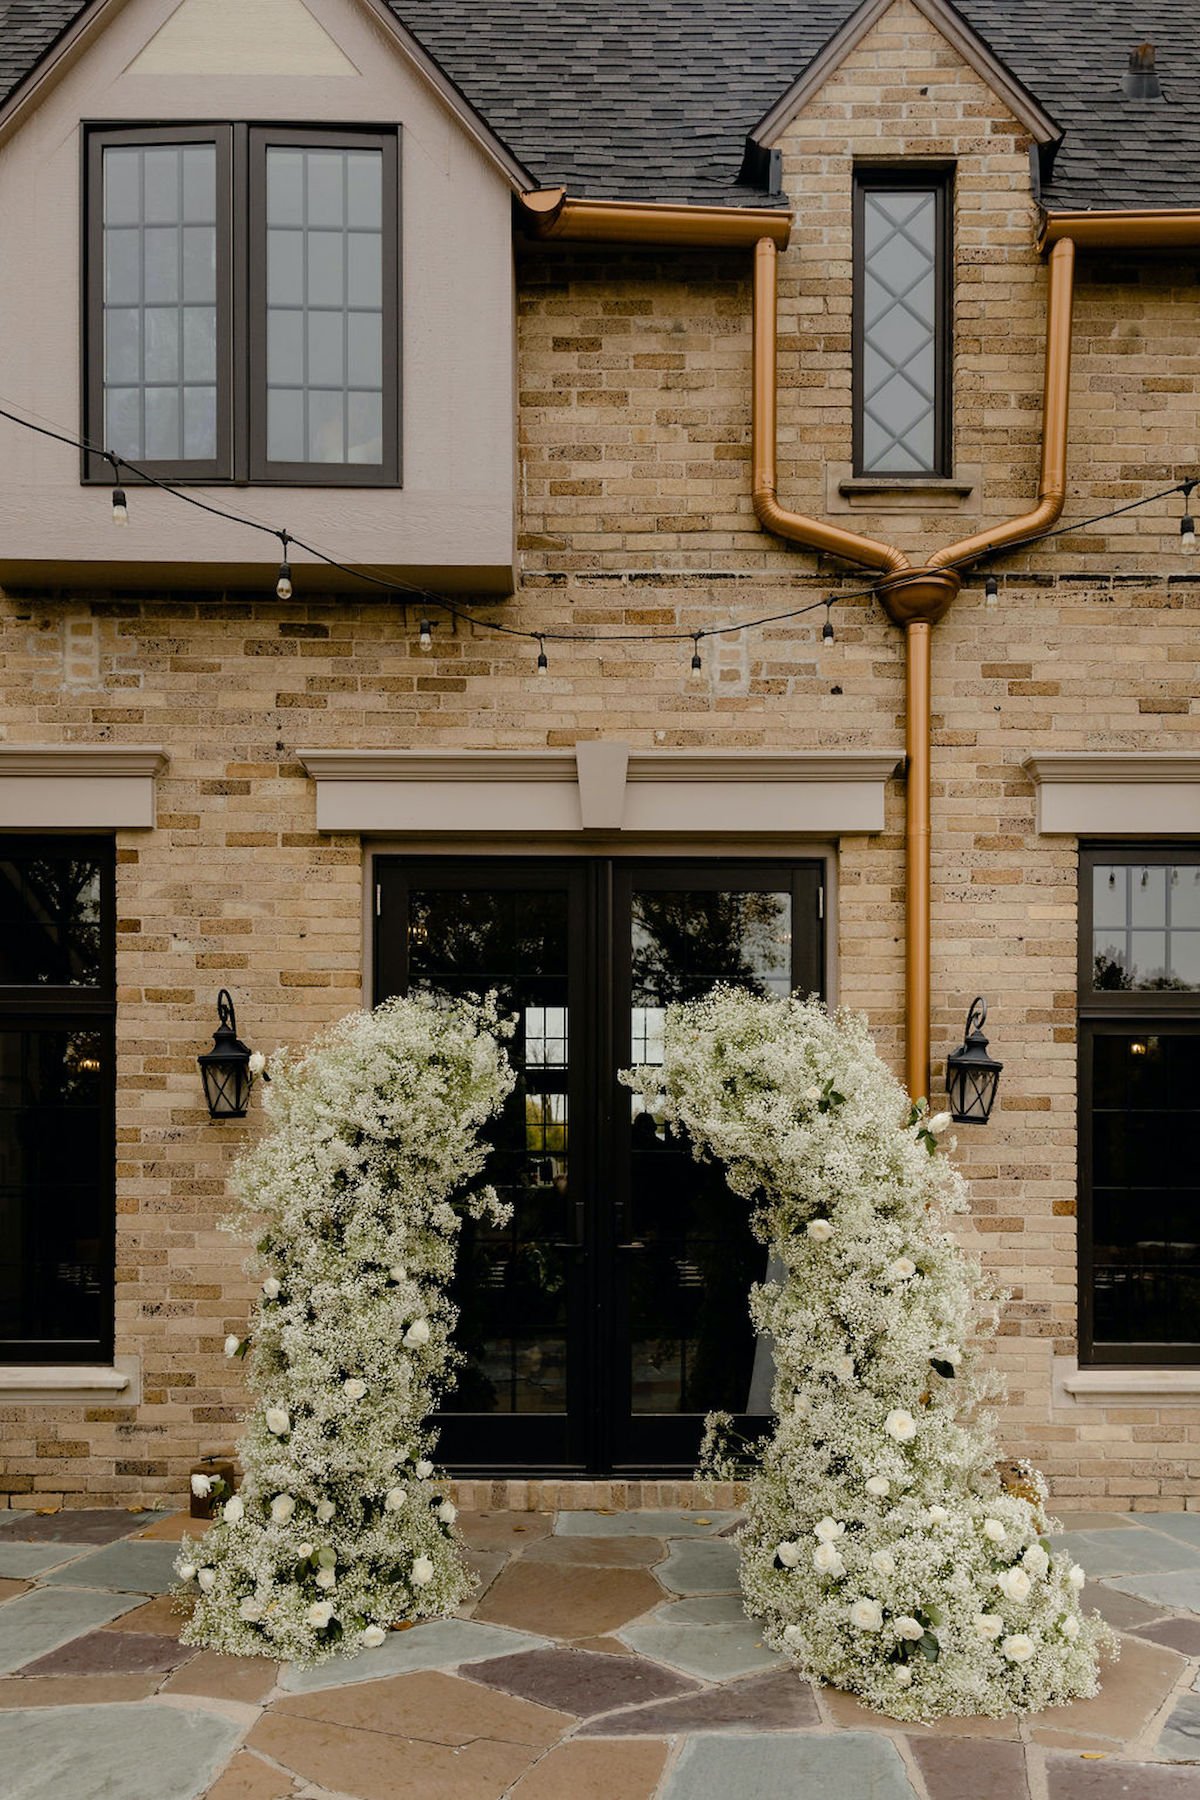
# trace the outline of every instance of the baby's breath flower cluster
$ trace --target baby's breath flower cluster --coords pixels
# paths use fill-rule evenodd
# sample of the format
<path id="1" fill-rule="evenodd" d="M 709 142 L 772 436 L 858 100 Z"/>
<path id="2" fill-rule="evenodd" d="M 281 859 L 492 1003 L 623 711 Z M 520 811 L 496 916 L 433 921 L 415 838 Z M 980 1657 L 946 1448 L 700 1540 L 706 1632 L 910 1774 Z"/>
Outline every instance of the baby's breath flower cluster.
<path id="1" fill-rule="evenodd" d="M 1034 1710 L 1097 1693 L 1098 1650 L 1116 1645 L 1107 1625 L 1079 1611 L 1083 1571 L 1046 1545 L 1045 1483 L 1027 1468 L 1022 1493 L 1004 1490 L 997 1473 L 994 1419 L 980 1407 L 998 1391 L 979 1366 L 978 1340 L 994 1331 L 998 1310 L 977 1266 L 946 1229 L 948 1216 L 966 1209 L 966 1184 L 940 1150 L 948 1118 L 912 1104 L 875 1052 L 863 1018 L 794 998 L 783 1002 L 720 988 L 707 998 L 667 1011 L 664 1065 L 625 1077 L 660 1118 L 686 1129 L 697 1155 L 721 1160 L 731 1189 L 750 1203 L 755 1231 L 785 1266 L 784 1280 L 754 1290 L 751 1313 L 774 1341 L 776 1427 L 752 1480 L 742 1547 L 742 1586 L 750 1612 L 764 1621 L 767 1640 L 801 1668 L 904 1720 Z M 711 1466 L 725 1470 L 715 1419 L 707 1441 Z"/>
<path id="2" fill-rule="evenodd" d="M 458 1198 L 486 1161 L 479 1128 L 502 1107 L 514 1080 L 497 1039 L 505 1030 L 490 1003 L 441 1005 L 417 996 L 346 1017 L 304 1055 L 275 1057 L 267 1096 L 274 1128 L 238 1165 L 233 1182 L 241 1207 L 225 1226 L 255 1239 L 261 1295 L 246 1338 L 226 1341 L 228 1355 L 252 1345 L 247 1380 L 257 1399 L 239 1449 L 245 1478 L 202 1541 L 184 1539 L 176 1571 L 196 1603 L 184 1640 L 235 1654 L 260 1654 L 310 1663 L 383 1643 L 388 1625 L 452 1612 L 472 1585 L 455 1527 L 455 1508 L 435 1484 L 427 1419 L 452 1376 L 455 1309 L 447 1296 L 462 1208 L 501 1220 L 507 1213 L 490 1187 Z"/>

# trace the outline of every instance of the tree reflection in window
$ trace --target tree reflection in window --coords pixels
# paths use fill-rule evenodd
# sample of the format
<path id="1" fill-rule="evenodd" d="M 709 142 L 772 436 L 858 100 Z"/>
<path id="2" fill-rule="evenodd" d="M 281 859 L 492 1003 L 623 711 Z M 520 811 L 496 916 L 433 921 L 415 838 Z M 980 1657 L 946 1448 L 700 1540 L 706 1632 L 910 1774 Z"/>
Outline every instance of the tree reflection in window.
<path id="1" fill-rule="evenodd" d="M 98 986 L 101 978 L 100 871 L 97 861 L 65 858 L 0 859 L 0 986 Z"/>

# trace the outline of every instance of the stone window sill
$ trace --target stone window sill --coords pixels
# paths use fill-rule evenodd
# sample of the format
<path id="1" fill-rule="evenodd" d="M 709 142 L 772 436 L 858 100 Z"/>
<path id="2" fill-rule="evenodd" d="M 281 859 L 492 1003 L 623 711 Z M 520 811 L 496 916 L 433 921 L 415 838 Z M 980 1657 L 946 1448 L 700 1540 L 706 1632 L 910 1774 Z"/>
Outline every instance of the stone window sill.
<path id="1" fill-rule="evenodd" d="M 135 1386 L 130 1370 L 106 1365 L 65 1365 L 0 1365 L 0 1404 L 21 1401 L 104 1400 L 129 1394 L 131 1404 L 135 1396 L 130 1391 Z"/>
<path id="2" fill-rule="evenodd" d="M 895 495 L 919 498 L 929 495 L 965 499 L 974 491 L 974 483 L 946 477 L 878 476 L 843 478 L 838 483 L 838 491 L 846 498 Z"/>
<path id="3" fill-rule="evenodd" d="M 1062 1376 L 1062 1388 L 1077 1403 L 1107 1404 L 1158 1403 L 1172 1405 L 1200 1401 L 1200 1368 L 1122 1366 L 1106 1368 L 1090 1367 L 1075 1370 Z"/>
<path id="4" fill-rule="evenodd" d="M 975 466 L 962 466 L 950 477 L 910 475 L 888 476 L 881 475 L 855 476 L 849 464 L 827 464 L 825 488 L 826 511 L 834 513 L 868 511 L 881 515 L 910 515 L 916 512 L 943 511 L 954 512 L 966 510 L 982 481 L 982 468 Z"/>

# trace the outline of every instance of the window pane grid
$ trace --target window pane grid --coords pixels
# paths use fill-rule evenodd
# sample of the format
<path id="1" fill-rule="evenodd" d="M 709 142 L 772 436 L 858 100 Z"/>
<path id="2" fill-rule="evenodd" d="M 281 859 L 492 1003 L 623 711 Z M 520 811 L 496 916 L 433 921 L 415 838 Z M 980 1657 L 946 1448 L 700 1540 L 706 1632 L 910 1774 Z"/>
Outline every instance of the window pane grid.
<path id="1" fill-rule="evenodd" d="M 1194 991 L 1200 989 L 1200 866 L 1162 863 L 1130 864 L 1099 864 L 1093 870 L 1092 985 L 1096 991 Z"/>
<path id="2" fill-rule="evenodd" d="M 883 474 L 930 473 L 938 468 L 937 419 L 939 396 L 939 185 L 926 188 L 863 187 L 862 193 L 860 282 L 861 338 L 858 403 L 862 472 Z"/>
<path id="3" fill-rule="evenodd" d="M 267 291 L 267 461 L 380 464 L 383 458 L 382 151 L 269 147 L 266 153 Z"/>
<path id="4" fill-rule="evenodd" d="M 107 449 L 137 461 L 211 461 L 217 454 L 216 335 L 216 152 L 214 144 L 106 146 L 103 151 L 103 352 L 104 436 Z"/>

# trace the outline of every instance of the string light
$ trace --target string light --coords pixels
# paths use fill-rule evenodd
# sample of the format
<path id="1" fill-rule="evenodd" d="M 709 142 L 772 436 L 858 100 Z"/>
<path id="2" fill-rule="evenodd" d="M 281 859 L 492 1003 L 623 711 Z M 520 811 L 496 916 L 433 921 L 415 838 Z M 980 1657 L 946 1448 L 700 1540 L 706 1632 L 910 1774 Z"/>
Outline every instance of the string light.
<path id="1" fill-rule="evenodd" d="M 821 634 L 823 643 L 835 639 L 830 610 L 835 602 L 877 597 L 874 584 L 768 615 L 707 627 L 704 631 L 630 632 L 535 631 L 474 615 L 444 595 L 358 565 L 350 565 L 308 541 L 177 486 L 91 442 L 47 424 L 36 423 L 0 403 L 0 417 L 21 428 L 109 462 L 117 476 L 124 467 L 140 481 L 214 517 L 279 539 L 284 551 L 275 588 L 279 599 L 291 599 L 293 592 L 287 546 L 292 542 L 327 568 L 396 596 L 407 595 L 472 627 L 538 644 L 537 673 L 548 672 L 545 642 L 658 642 L 694 640 L 701 636 L 717 637 L 799 619 L 824 604 L 827 617 Z M 1005 553 L 1098 525 L 1181 492 L 1187 504 L 1200 479 L 1189 478 L 1170 487 L 1087 518 L 1030 535 L 1003 546 Z M 128 507 L 124 489 L 113 487 L 113 522 L 122 526 L 128 522 Z M 1195 524 L 1187 512 L 1181 522 L 1181 548 L 1188 553 L 1196 548 Z M 944 566 L 949 569 L 967 568 L 978 557 L 970 556 Z M 989 576 L 984 586 L 987 603 L 992 604 L 996 579 Z"/>
<path id="2" fill-rule="evenodd" d="M 420 650 L 426 653 L 431 652 L 433 647 L 432 627 L 429 618 L 421 618 L 418 641 Z"/>
<path id="3" fill-rule="evenodd" d="M 697 632 L 693 636 L 692 640 L 693 648 L 688 679 L 691 686 L 698 687 L 703 684 L 703 665 L 700 650 L 700 638 L 701 634 Z"/>
<path id="4" fill-rule="evenodd" d="M 294 595 L 287 549 L 288 544 L 291 540 L 285 529 L 277 532 L 283 551 L 283 558 L 280 563 L 275 591 L 278 598 L 282 600 L 290 599 Z"/>
<path id="5" fill-rule="evenodd" d="M 1184 513 L 1180 523 L 1180 549 L 1186 555 L 1195 553 L 1197 543 L 1195 523 L 1190 511 L 1190 496 L 1197 482 L 1191 480 L 1187 480 L 1182 485 L 1181 489 L 1184 499 Z"/>
<path id="6" fill-rule="evenodd" d="M 998 600 L 998 583 L 995 575 L 988 575 L 984 584 L 985 606 L 988 610 L 995 610 Z"/>

